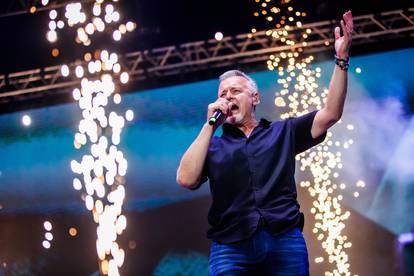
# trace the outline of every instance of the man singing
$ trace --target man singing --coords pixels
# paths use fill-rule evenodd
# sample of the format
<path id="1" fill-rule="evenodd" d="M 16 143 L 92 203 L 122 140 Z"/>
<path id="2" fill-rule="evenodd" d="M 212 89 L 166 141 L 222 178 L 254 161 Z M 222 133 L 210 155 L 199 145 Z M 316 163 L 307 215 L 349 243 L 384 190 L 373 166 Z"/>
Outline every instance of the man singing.
<path id="1" fill-rule="evenodd" d="M 260 102 L 260 96 L 255 81 L 244 73 L 236 70 L 226 72 L 219 77 L 218 100 L 208 105 L 207 119 L 218 109 L 223 114 L 213 126 L 206 122 L 197 137 L 182 157 L 177 173 L 177 181 L 181 186 L 191 189 L 196 189 L 209 178 L 212 198 L 212 204 L 208 216 L 208 220 L 211 227 L 206 234 L 211 241 L 211 251 L 209 263 L 211 275 L 309 275 L 308 255 L 305 241 L 302 234 L 303 216 L 299 209 L 294 175 L 295 169 L 295 156 L 323 141 L 327 130 L 341 118 L 347 89 L 348 54 L 352 38 L 353 21 L 351 12 L 347 11 L 343 16 L 341 23 L 343 37 L 339 27 L 335 27 L 335 67 L 331 80 L 325 106 L 320 110 L 313 111 L 302 116 L 272 123 L 264 119 L 257 120 L 255 114 L 256 107 Z M 223 133 L 221 137 L 213 136 L 216 129 L 222 123 Z"/>

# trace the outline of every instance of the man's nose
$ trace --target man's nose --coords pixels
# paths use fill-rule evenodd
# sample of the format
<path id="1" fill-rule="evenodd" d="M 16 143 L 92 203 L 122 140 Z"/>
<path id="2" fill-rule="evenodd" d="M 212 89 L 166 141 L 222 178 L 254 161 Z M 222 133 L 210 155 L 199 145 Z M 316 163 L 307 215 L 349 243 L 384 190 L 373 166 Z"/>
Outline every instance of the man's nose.
<path id="1" fill-rule="evenodd" d="M 227 91 L 226 94 L 226 99 L 228 100 L 232 99 L 233 96 L 230 91 Z"/>

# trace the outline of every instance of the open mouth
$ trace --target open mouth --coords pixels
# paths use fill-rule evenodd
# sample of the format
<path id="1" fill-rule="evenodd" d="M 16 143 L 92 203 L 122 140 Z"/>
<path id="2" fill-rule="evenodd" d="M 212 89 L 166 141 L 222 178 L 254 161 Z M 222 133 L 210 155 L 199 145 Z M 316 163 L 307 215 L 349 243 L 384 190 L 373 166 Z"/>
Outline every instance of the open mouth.
<path id="1" fill-rule="evenodd" d="M 230 109 L 232 110 L 230 111 L 238 110 L 239 108 L 237 105 L 233 104 L 232 104 Z"/>

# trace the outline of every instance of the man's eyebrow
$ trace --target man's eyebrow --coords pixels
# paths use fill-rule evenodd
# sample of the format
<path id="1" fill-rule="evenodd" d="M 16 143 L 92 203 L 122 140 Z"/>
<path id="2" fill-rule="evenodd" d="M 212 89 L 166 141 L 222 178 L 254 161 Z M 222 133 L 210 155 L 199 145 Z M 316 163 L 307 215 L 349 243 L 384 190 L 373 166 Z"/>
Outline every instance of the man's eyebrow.
<path id="1" fill-rule="evenodd" d="M 227 88 L 225 88 L 222 90 L 220 91 L 223 92 L 227 90 L 230 90 L 241 89 L 245 87 L 244 85 L 238 85 L 236 86 L 231 86 Z"/>

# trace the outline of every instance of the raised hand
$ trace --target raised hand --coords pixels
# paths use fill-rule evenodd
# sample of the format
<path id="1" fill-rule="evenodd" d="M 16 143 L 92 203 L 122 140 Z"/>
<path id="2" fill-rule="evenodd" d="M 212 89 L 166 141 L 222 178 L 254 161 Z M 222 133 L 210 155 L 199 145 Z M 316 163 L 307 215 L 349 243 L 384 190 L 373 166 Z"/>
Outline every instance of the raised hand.
<path id="1" fill-rule="evenodd" d="M 343 36 L 340 35 L 340 28 L 336 27 L 334 31 L 335 39 L 335 48 L 336 54 L 340 59 L 344 59 L 348 58 L 349 54 L 349 49 L 352 41 L 353 23 L 353 19 L 351 11 L 347 11 L 347 12 L 343 14 L 343 20 L 340 21 L 343 34 Z"/>

